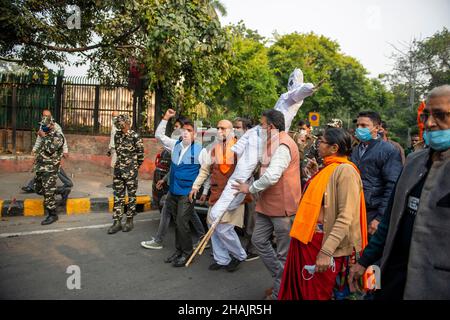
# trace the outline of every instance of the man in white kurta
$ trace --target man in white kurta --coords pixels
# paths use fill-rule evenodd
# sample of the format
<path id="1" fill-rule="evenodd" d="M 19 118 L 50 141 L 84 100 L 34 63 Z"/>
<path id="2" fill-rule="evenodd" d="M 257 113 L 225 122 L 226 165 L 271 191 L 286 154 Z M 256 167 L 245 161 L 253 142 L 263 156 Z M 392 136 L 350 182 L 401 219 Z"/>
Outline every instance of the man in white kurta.
<path id="1" fill-rule="evenodd" d="M 211 210 L 210 215 L 213 220 L 217 220 L 225 211 L 236 209 L 242 202 L 245 196 L 241 193 L 236 194 L 235 190 L 231 186 L 237 182 L 245 182 L 250 179 L 258 163 L 261 158 L 262 148 L 264 144 L 264 132 L 259 125 L 245 132 L 243 137 L 239 139 L 232 149 L 239 157 L 236 167 L 233 174 L 230 178 L 220 198 L 216 203 Z M 312 83 L 303 83 L 303 72 L 299 69 L 295 69 L 289 77 L 288 86 L 288 91 L 281 95 L 274 108 L 283 113 L 285 120 L 285 131 L 288 132 L 293 121 L 300 107 L 303 103 L 304 99 L 312 95 L 317 90 Z"/>

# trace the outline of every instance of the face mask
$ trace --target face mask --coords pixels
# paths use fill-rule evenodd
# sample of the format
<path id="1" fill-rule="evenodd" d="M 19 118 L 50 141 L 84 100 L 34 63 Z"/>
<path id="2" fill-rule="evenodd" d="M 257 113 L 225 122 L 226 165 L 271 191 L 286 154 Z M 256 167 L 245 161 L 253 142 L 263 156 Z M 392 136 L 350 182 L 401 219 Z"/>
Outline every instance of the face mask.
<path id="1" fill-rule="evenodd" d="M 367 142 L 373 139 L 373 138 L 369 129 L 367 128 L 357 128 L 356 131 L 356 136 L 359 140 L 363 142 Z"/>
<path id="2" fill-rule="evenodd" d="M 50 128 L 46 126 L 41 126 L 41 130 L 46 133 L 48 133 L 50 130 Z"/>
<path id="3" fill-rule="evenodd" d="M 303 279 L 307 281 L 311 280 L 314 276 L 316 266 L 314 265 L 305 265 L 302 270 L 302 275 Z M 335 262 L 333 257 L 331 257 L 331 260 L 330 267 L 333 273 L 334 271 L 335 273 Z M 304 270 L 306 270 L 310 275 L 309 277 L 305 277 L 304 274 Z"/>
<path id="4" fill-rule="evenodd" d="M 244 135 L 244 131 L 240 129 L 234 129 L 234 134 L 237 139 L 239 139 Z"/>
<path id="5" fill-rule="evenodd" d="M 442 151 L 446 150 L 450 148 L 450 129 L 446 129 L 448 130 L 429 131 L 425 131 L 423 135 L 426 145 L 437 151 Z"/>

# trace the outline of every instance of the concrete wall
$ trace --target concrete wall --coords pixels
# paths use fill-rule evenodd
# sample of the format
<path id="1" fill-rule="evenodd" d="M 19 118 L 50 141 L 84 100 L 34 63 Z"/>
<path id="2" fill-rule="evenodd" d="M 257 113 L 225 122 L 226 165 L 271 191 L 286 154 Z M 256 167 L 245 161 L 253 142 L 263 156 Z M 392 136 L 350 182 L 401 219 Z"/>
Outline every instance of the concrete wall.
<path id="1" fill-rule="evenodd" d="M 93 136 L 85 135 L 65 134 L 69 149 L 69 157 L 63 160 L 63 165 L 66 170 L 70 172 L 82 172 L 86 173 L 93 172 L 102 172 L 108 175 L 111 171 L 110 164 L 110 159 L 106 154 L 108 150 L 110 136 Z M 0 172 L 25 172 L 30 170 L 34 158 L 28 155 L 31 148 L 31 135 L 25 131 L 23 143 L 18 140 L 17 150 L 21 152 L 18 156 L 8 155 L 4 155 L 0 157 Z M 152 179 L 155 166 L 155 157 L 162 149 L 154 138 L 144 138 L 145 159 L 143 164 L 140 169 L 140 176 L 145 179 Z M 5 136 L 0 135 L 0 139 Z M 6 131 L 2 130 L 3 134 Z M 3 140 L 0 140 L 1 145 Z"/>

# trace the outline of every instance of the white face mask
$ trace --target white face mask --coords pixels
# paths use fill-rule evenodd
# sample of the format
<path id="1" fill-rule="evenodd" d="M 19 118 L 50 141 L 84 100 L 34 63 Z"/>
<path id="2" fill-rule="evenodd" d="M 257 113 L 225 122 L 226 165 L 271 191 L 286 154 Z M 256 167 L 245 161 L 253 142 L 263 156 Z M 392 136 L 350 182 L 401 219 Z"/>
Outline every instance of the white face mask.
<path id="1" fill-rule="evenodd" d="M 314 276 L 316 266 L 314 265 L 305 265 L 302 270 L 302 278 L 307 281 L 311 280 Z M 334 271 L 335 273 L 335 262 L 333 257 L 330 257 L 331 261 L 330 262 L 330 267 L 333 273 Z M 305 269 L 310 275 L 309 277 L 305 277 L 304 272 Z"/>

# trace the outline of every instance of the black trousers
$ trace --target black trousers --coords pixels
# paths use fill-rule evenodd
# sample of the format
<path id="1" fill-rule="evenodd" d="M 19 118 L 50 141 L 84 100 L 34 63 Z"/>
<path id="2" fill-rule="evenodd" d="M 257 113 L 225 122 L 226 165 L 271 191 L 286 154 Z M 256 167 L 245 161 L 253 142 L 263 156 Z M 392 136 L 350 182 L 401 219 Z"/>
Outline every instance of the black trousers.
<path id="1" fill-rule="evenodd" d="M 176 249 L 179 254 L 188 255 L 192 253 L 193 249 L 191 233 L 190 227 L 189 223 L 192 217 L 194 210 L 194 203 L 190 203 L 188 196 L 182 196 L 174 195 L 169 192 L 166 199 L 168 207 L 171 212 L 173 220 L 175 224 L 176 229 L 175 231 Z"/>

